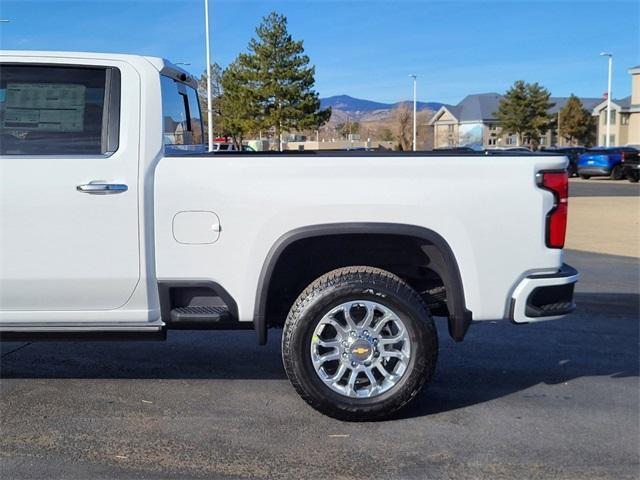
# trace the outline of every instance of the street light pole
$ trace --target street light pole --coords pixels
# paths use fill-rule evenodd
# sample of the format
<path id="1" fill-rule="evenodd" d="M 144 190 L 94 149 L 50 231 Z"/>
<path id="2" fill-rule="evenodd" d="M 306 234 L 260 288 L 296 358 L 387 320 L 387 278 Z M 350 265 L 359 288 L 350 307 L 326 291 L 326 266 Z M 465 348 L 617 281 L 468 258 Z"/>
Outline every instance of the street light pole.
<path id="1" fill-rule="evenodd" d="M 209 19 L 209 10 L 208 6 L 209 0 L 204 0 L 205 12 L 205 26 L 206 48 L 206 61 L 207 83 L 207 110 L 208 132 L 208 150 L 209 152 L 213 151 L 213 146 L 212 103 L 211 80 L 211 69 L 210 46 Z"/>
<path id="2" fill-rule="evenodd" d="M 606 131 L 605 146 L 608 147 L 610 146 L 610 131 L 611 109 L 612 70 L 612 53 L 606 52 L 601 52 L 600 55 L 608 57 L 608 79 L 607 96 L 606 119 Z"/>
<path id="3" fill-rule="evenodd" d="M 417 76 L 414 74 L 409 75 L 413 80 L 413 151 L 417 151 Z"/>

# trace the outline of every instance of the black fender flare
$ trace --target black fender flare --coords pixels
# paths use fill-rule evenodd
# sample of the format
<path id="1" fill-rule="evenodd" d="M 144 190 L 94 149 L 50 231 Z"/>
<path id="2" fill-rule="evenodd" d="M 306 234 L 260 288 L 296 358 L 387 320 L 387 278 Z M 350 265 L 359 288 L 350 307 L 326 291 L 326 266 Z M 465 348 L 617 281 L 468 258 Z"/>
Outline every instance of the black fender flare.
<path id="1" fill-rule="evenodd" d="M 266 257 L 258 281 L 254 313 L 254 325 L 260 346 L 267 343 L 267 327 L 266 310 L 269 287 L 276 264 L 286 248 L 299 240 L 321 236 L 355 234 L 378 234 L 408 236 L 424 240 L 429 243 L 425 250 L 432 260 L 432 266 L 441 277 L 447 292 L 447 305 L 449 312 L 448 330 L 454 341 L 462 341 L 472 320 L 472 313 L 466 307 L 463 285 L 457 261 L 451 248 L 444 238 L 433 230 L 418 226 L 406 224 L 367 222 L 350 222 L 344 223 L 320 224 L 298 228 L 285 233 L 273 244 Z"/>

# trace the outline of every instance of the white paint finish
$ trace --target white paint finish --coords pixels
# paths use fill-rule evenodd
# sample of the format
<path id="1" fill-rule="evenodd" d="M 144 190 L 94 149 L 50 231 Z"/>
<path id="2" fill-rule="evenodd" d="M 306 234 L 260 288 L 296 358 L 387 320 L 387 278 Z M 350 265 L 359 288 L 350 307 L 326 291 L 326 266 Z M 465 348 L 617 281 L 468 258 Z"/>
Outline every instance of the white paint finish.
<path id="1" fill-rule="evenodd" d="M 183 211 L 177 213 L 173 219 L 173 234 L 174 238 L 178 243 L 188 245 L 197 245 L 210 244 L 216 242 L 220 235 L 221 228 L 219 218 L 214 212 L 206 211 Z"/>
<path id="2" fill-rule="evenodd" d="M 121 108 L 121 133 L 118 151 L 110 156 L 3 156 L 0 160 L 0 242 L 1 248 L 0 303 L 2 311 L 22 311 L 77 311 L 118 309 L 130 299 L 140 278 L 138 207 L 138 170 L 140 109 L 135 108 Z M 140 106 L 140 82 L 137 70 L 123 61 L 92 59 L 86 64 L 98 66 L 113 66 L 120 69 L 122 85 L 122 105 Z M 91 195 L 77 191 L 76 186 L 98 180 L 126 184 L 129 191 L 115 195 Z M 36 59 L 29 58 L 29 63 L 70 64 L 69 58 L 48 57 Z M 21 57 L 3 56 L 2 61 L 26 61 Z"/>
<path id="3" fill-rule="evenodd" d="M 562 263 L 562 252 L 544 246 L 544 218 L 553 205 L 552 194 L 535 186 L 535 174 L 538 170 L 563 168 L 567 161 L 562 157 L 400 157 L 239 156 L 163 158 L 157 167 L 155 192 L 157 271 L 159 279 L 194 278 L 212 280 L 224 286 L 237 301 L 241 320 L 252 321 L 258 278 L 269 249 L 284 234 L 294 229 L 311 225 L 347 222 L 378 222 L 414 225 L 434 230 L 448 241 L 460 266 L 467 304 L 477 320 L 503 318 L 511 292 L 519 279 L 533 272 L 558 270 Z M 172 219 L 176 212 L 191 209 L 215 210 L 224 226 L 224 233 L 216 244 L 194 248 L 176 243 L 171 232 Z"/>
<path id="4" fill-rule="evenodd" d="M 212 280 L 223 286 L 237 301 L 241 321 L 252 321 L 259 275 L 270 248 L 282 235 L 297 228 L 327 223 L 380 222 L 421 226 L 439 233 L 450 245 L 459 264 L 468 307 L 476 320 L 504 318 L 515 287 L 530 273 L 556 272 L 562 263 L 562 252 L 544 247 L 544 217 L 553 204 L 552 194 L 535 187 L 535 175 L 539 170 L 564 168 L 565 157 L 378 157 L 266 156 L 162 157 L 162 117 L 159 70 L 167 71 L 167 61 L 142 57 L 75 53 L 69 54 L 28 52 L 18 56 L 4 51 L 0 59 L 27 62 L 108 65 L 120 65 L 132 75 L 123 80 L 123 128 L 121 146 L 139 136 L 138 156 L 126 156 L 122 147 L 111 159 L 68 159 L 62 164 L 51 158 L 33 158 L 28 165 L 7 157 L 0 158 L 0 203 L 2 218 L 0 272 L 4 299 L 32 310 L 0 311 L 0 324 L 51 322 L 78 325 L 160 325 L 157 280 Z M 176 213 L 191 211 L 216 212 L 225 230 L 214 244 L 182 245 L 174 239 L 173 222 Z M 98 178 L 129 185 L 126 195 L 92 196 L 75 192 L 75 185 Z M 140 240 L 134 249 L 124 239 L 133 235 Z M 125 261 L 140 250 L 139 263 Z M 187 225 L 184 234 L 200 236 Z M 88 225 L 104 230 L 98 236 Z M 59 311 L 41 309 L 53 304 Z M 137 271 L 140 280 L 132 290 Z M 83 310 L 71 310 L 65 302 Z M 82 270 L 88 263 L 95 270 Z"/>

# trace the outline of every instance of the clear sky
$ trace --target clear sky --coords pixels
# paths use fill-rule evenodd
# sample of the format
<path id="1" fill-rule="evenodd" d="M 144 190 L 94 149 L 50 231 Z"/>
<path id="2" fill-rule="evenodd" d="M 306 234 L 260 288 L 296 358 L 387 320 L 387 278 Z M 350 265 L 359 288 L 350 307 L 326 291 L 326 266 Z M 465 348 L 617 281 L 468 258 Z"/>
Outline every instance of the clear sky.
<path id="1" fill-rule="evenodd" d="M 340 94 L 393 103 L 411 97 L 410 72 L 419 75 L 419 100 L 455 103 L 467 94 L 493 91 L 502 92 L 517 79 L 540 82 L 556 96 L 576 95 L 598 97 L 606 90 L 606 59 L 598 55 L 603 49 L 614 53 L 614 99 L 630 95 L 629 67 L 640 64 L 640 1 L 513 0 L 509 1 L 301 0 L 276 1 L 210 0 L 213 58 L 224 67 L 246 46 L 262 16 L 274 10 L 288 16 L 290 30 L 295 38 L 304 40 L 306 50 L 317 69 L 316 87 L 322 97 Z M 185 68 L 198 75 L 204 70 L 204 35 L 203 0 L 0 0 L 0 18 L 10 19 L 10 23 L 0 23 L 0 46 L 4 49 L 82 50 L 133 53 L 166 57 L 172 61 L 191 63 Z"/>

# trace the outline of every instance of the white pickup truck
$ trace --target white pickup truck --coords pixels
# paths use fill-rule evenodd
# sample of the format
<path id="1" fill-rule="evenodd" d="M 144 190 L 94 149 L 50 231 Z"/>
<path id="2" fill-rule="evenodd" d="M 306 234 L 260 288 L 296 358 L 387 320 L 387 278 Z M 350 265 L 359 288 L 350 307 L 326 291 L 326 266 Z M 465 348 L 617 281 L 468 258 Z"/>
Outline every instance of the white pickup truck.
<path id="1" fill-rule="evenodd" d="M 492 155 L 429 153 L 388 154 L 376 152 L 204 153 L 201 115 L 193 76 L 162 59 L 112 54 L 3 51 L 0 55 L 0 325 L 1 339 L 114 338 L 164 337 L 170 329 L 254 329 L 260 344 L 266 343 L 268 329 L 283 327 L 282 352 L 286 372 L 298 392 L 314 408 L 338 418 L 353 420 L 378 419 L 402 407 L 418 393 L 434 372 L 439 344 L 432 315 L 448 317 L 449 335 L 461 342 L 471 322 L 506 319 L 519 324 L 559 318 L 573 310 L 573 288 L 579 273 L 563 263 L 568 188 L 565 156 L 507 153 Z"/>

